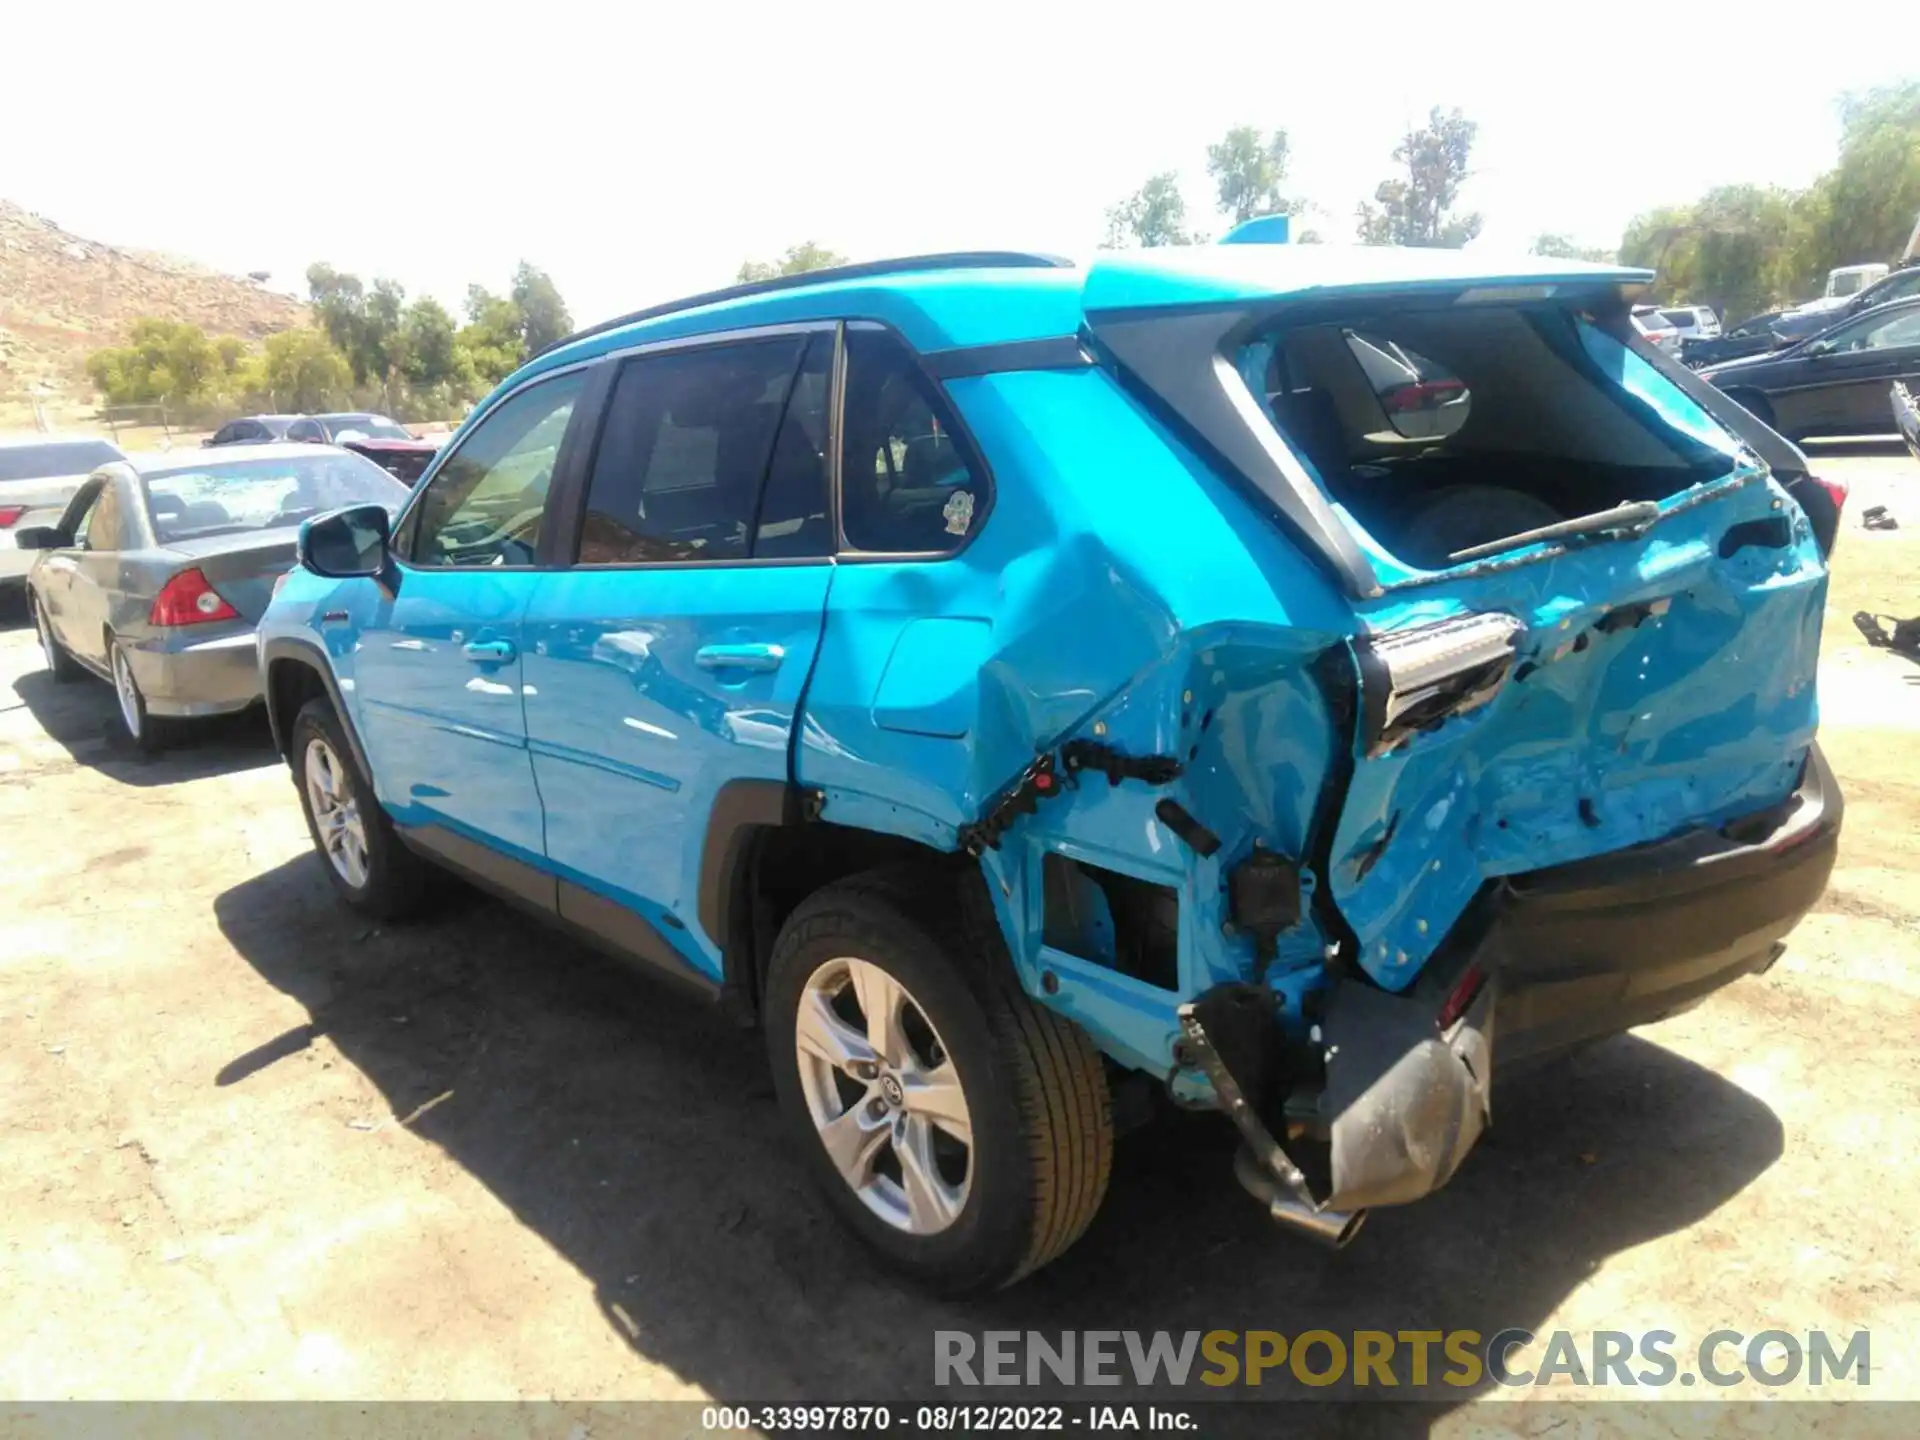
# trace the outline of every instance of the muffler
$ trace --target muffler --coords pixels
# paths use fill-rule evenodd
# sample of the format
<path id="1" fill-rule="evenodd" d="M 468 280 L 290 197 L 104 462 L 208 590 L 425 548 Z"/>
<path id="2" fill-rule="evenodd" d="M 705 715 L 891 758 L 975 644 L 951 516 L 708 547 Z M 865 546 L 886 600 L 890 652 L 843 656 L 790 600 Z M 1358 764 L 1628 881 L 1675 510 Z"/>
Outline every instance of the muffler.
<path id="1" fill-rule="evenodd" d="M 1328 1249 L 1339 1250 L 1349 1244 L 1359 1232 L 1367 1216 L 1367 1210 L 1339 1211 L 1322 1209 L 1310 1204 L 1262 1164 L 1251 1148 L 1244 1145 L 1237 1151 L 1234 1162 L 1234 1175 L 1244 1189 L 1267 1206 L 1270 1218 L 1277 1224 L 1303 1236 Z"/>

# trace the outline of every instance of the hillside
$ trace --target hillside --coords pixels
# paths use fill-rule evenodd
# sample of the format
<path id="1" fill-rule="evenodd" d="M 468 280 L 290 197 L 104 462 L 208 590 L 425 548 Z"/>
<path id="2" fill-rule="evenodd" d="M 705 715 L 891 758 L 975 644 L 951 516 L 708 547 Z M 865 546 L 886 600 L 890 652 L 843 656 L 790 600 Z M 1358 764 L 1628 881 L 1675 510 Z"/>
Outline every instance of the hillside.
<path id="1" fill-rule="evenodd" d="M 92 411 L 96 401 L 83 369 L 86 356 L 96 348 L 125 342 L 132 322 L 146 316 L 191 322 L 212 335 L 231 334 L 254 342 L 272 332 L 308 323 L 306 304 L 268 290 L 246 278 L 217 273 L 174 258 L 104 244 L 64 231 L 48 220 L 0 198 L 0 429 L 31 424 L 30 397 L 41 394 L 44 409 L 56 424 L 73 424 Z"/>

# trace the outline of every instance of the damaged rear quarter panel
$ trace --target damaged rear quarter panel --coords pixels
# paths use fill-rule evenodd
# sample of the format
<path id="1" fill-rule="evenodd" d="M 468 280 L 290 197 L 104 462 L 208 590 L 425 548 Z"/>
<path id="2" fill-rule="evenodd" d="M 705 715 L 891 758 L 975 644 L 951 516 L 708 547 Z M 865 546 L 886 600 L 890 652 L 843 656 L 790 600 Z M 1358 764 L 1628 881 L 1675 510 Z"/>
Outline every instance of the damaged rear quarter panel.
<path id="1" fill-rule="evenodd" d="M 1344 649 L 1354 623 L 1350 607 L 1263 517 L 1099 370 L 1010 372 L 952 382 L 947 388 L 994 475 L 995 504 L 980 534 L 951 559 L 855 561 L 838 566 L 795 759 L 798 782 L 825 792 L 828 818 L 955 849 L 959 832 L 1039 754 L 1071 738 L 1096 739 L 1129 756 L 1177 756 L 1184 773 L 1165 787 L 1089 773 L 1013 825 L 982 862 L 1025 988 L 1083 1023 L 1121 1062 L 1164 1072 L 1169 1062 L 1179 999 L 1251 968 L 1249 942 L 1222 933 L 1224 870 L 1261 842 L 1292 857 L 1303 855 L 1329 767 L 1349 737 L 1335 731 L 1312 666 L 1327 649 Z M 1042 944 L 1041 858 L 1051 851 L 1179 891 L 1179 995 Z M 1311 918 L 1283 939 L 1276 972 L 1297 990 L 1318 979 L 1323 940 Z M 1223 842 L 1212 858 L 1201 858 L 1154 815 L 1157 802 L 1172 797 Z M 952 668 L 941 675 L 918 630 L 932 620 L 959 622 Z M 889 675 L 890 661 L 905 653 L 913 673 Z"/>

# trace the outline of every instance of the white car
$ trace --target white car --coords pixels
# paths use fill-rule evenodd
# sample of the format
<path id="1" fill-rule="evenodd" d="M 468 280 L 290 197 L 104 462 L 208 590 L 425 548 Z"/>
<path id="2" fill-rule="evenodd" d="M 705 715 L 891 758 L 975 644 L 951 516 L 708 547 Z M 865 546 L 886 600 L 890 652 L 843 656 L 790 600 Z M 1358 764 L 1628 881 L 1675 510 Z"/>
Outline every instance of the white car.
<path id="1" fill-rule="evenodd" d="M 15 533 L 30 526 L 56 523 L 74 493 L 97 467 L 126 458 L 116 445 L 96 437 L 62 437 L 40 434 L 0 437 L 0 584 L 9 587 L 23 584 L 37 552 L 17 548 Z"/>
<path id="2" fill-rule="evenodd" d="M 1718 338 L 1722 332 L 1721 322 L 1715 311 L 1706 305 L 1662 307 L 1658 312 L 1659 316 L 1674 328 L 1680 340 Z"/>
<path id="3" fill-rule="evenodd" d="M 1631 320 L 1635 327 L 1649 343 L 1669 354 L 1677 355 L 1681 336 L 1679 331 L 1659 308 L 1652 306 L 1635 306 L 1631 313 Z"/>

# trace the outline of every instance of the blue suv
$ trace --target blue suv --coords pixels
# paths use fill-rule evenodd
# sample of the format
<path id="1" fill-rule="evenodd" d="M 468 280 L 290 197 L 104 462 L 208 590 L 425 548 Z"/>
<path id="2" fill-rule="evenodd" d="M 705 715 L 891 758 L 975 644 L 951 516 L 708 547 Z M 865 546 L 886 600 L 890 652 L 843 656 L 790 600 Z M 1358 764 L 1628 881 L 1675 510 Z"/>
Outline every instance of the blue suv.
<path id="1" fill-rule="evenodd" d="M 1116 1124 L 1162 1100 L 1223 1110 L 1240 1130 L 1236 1175 L 1284 1227 L 1338 1246 L 1370 1207 L 1412 1202 L 1446 1183 L 1487 1124 L 1493 1076 L 1679 1010 L 1772 961 L 1832 869 L 1842 801 L 1814 743 L 1816 663 L 1826 582 L 1817 486 L 1796 450 L 1634 334 L 1629 313 L 1649 274 L 1541 258 L 1500 267 L 1469 253 L 1238 243 L 1065 261 L 995 251 L 853 266 L 702 295 L 592 328 L 535 357 L 478 407 L 397 516 L 365 506 L 308 521 L 296 567 L 260 627 L 271 718 L 331 881 L 348 905 L 384 918 L 415 908 L 431 868 L 455 871 L 591 942 L 686 984 L 764 1032 L 781 1108 L 830 1203 L 886 1260 L 950 1293 L 1007 1284 L 1058 1256 L 1086 1230 L 1107 1187 Z"/>

